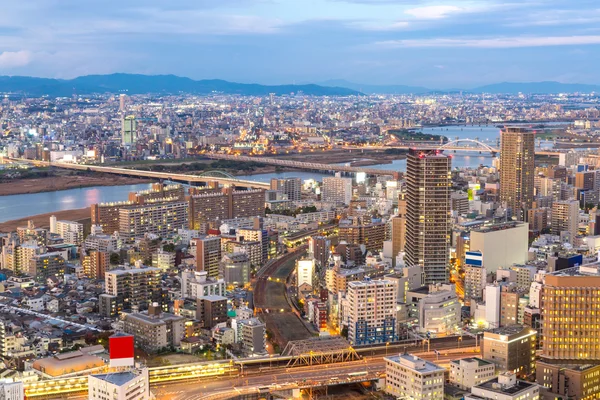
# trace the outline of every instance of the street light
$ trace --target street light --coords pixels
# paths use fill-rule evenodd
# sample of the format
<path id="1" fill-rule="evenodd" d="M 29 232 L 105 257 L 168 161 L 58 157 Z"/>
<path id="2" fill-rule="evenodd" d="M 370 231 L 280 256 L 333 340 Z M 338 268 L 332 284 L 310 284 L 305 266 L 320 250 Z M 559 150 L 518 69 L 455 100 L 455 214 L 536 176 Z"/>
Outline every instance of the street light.
<path id="1" fill-rule="evenodd" d="M 385 346 L 386 352 L 386 357 L 388 354 L 388 346 L 391 344 L 388 342 L 386 342 L 386 348 Z"/>

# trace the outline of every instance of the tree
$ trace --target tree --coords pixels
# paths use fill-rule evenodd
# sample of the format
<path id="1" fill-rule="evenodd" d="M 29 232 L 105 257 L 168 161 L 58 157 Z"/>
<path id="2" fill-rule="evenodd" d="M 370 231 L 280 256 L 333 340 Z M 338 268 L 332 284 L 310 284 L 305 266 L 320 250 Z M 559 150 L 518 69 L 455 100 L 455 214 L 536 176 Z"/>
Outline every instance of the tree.
<path id="1" fill-rule="evenodd" d="M 117 253 L 111 253 L 109 258 L 111 266 L 112 265 L 116 265 L 120 264 L 120 255 Z"/>
<path id="2" fill-rule="evenodd" d="M 172 243 L 168 243 L 163 246 L 163 251 L 168 252 L 175 252 L 175 245 Z"/>
<path id="3" fill-rule="evenodd" d="M 348 330 L 347 326 L 344 326 L 341 331 L 340 334 L 343 337 L 347 339 L 348 337 Z"/>

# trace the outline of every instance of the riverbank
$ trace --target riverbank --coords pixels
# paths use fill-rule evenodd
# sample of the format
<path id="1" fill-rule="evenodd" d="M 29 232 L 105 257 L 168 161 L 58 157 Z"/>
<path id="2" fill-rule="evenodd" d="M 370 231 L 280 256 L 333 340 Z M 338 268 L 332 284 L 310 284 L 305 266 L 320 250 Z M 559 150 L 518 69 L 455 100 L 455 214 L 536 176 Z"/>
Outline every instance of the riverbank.
<path id="1" fill-rule="evenodd" d="M 61 175 L 42 178 L 19 179 L 9 180 L 0 183 L 0 196 L 38 193 L 97 186 L 111 186 L 128 185 L 146 183 L 152 183 L 154 180 L 108 174 L 87 174 L 85 175 Z"/>
<path id="2" fill-rule="evenodd" d="M 7 233 L 16 231 L 17 227 L 27 226 L 28 221 L 32 220 L 36 227 L 45 228 L 49 227 L 49 219 L 52 215 L 56 216 L 57 220 L 66 220 L 84 223 L 88 222 L 91 218 L 91 211 L 89 207 L 79 209 L 60 211 L 49 213 L 34 215 L 18 219 L 0 223 L 0 233 Z"/>

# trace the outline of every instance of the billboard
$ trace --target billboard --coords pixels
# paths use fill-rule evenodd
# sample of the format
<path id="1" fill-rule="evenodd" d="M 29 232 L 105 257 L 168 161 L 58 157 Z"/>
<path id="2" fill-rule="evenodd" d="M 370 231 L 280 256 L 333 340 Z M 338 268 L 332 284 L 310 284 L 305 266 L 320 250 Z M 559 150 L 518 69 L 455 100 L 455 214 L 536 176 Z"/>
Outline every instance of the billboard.
<path id="1" fill-rule="evenodd" d="M 110 367 L 134 366 L 134 337 L 131 335 L 121 334 L 117 334 L 109 337 L 109 345 Z"/>
<path id="2" fill-rule="evenodd" d="M 477 251 L 467 251 L 465 255 L 465 263 L 466 265 L 479 266 L 481 267 L 483 263 L 482 254 L 481 252 Z"/>

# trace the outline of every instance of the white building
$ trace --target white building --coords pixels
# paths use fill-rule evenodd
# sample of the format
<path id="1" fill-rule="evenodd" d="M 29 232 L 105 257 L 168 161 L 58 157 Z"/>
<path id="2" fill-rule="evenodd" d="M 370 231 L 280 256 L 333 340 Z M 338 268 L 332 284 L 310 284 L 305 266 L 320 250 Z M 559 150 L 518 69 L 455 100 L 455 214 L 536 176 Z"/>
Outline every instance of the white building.
<path id="1" fill-rule="evenodd" d="M 323 177 L 322 194 L 322 200 L 328 202 L 349 204 L 352 199 L 352 178 L 342 178 L 339 173 L 334 177 Z"/>
<path id="2" fill-rule="evenodd" d="M 514 264 L 524 264 L 528 259 L 528 224 L 520 222 L 507 222 L 472 230 L 470 234 L 470 251 L 480 251 L 482 254 L 482 265 L 486 267 L 487 272 L 494 272 L 501 267 L 509 267 Z"/>
<path id="3" fill-rule="evenodd" d="M 469 390 L 473 387 L 489 380 L 493 378 L 495 374 L 495 364 L 485 360 L 476 357 L 450 361 L 450 375 L 449 379 L 452 384 L 464 390 Z"/>
<path id="4" fill-rule="evenodd" d="M 88 400 L 149 400 L 151 396 L 149 385 L 148 369 L 143 369 L 136 372 L 119 372 L 106 374 L 92 375 L 88 375 Z"/>
<path id="5" fill-rule="evenodd" d="M 0 380 L 0 400 L 22 400 L 25 398 L 24 393 L 24 387 L 23 382 L 13 382 L 9 380 Z"/>
<path id="6" fill-rule="evenodd" d="M 217 279 L 208 277 L 208 273 L 205 271 L 183 271 L 181 277 L 182 297 L 192 299 L 211 295 L 226 296 L 226 284 L 224 279 L 220 278 Z"/>
<path id="7" fill-rule="evenodd" d="M 403 399 L 415 399 L 440 400 L 444 399 L 444 377 L 445 369 L 438 366 L 430 362 L 408 354 L 403 354 L 398 356 L 385 357 L 386 365 L 386 373 L 385 392 L 393 396 Z"/>
<path id="8" fill-rule="evenodd" d="M 55 232 L 51 232 L 58 234 L 67 243 L 79 245 L 83 244 L 83 224 L 77 222 L 71 221 L 60 220 L 55 222 Z M 52 219 L 51 224 L 52 226 Z"/>
<path id="9" fill-rule="evenodd" d="M 297 276 L 297 286 L 300 290 L 303 286 L 313 288 L 313 279 L 315 272 L 315 259 L 304 259 L 297 262 L 296 270 Z"/>
<path id="10" fill-rule="evenodd" d="M 454 333 L 459 327 L 461 316 L 461 305 L 457 297 L 454 284 L 435 284 L 429 286 L 429 292 L 426 296 L 419 300 L 419 331 L 424 332 L 430 332 L 440 334 Z"/>
<path id="11" fill-rule="evenodd" d="M 385 280 L 367 280 L 361 281 L 349 282 L 346 296 L 347 306 L 344 310 L 344 322 L 348 328 L 348 339 L 352 345 L 359 345 L 373 343 L 383 343 L 397 340 L 396 323 L 396 303 L 397 289 L 395 281 Z"/>
<path id="12" fill-rule="evenodd" d="M 471 394 L 466 394 L 464 398 L 466 400 L 540 400 L 540 386 L 534 383 L 517 380 L 515 374 L 510 372 L 505 372 L 496 378 L 480 384 L 471 388 Z"/>
<path id="13" fill-rule="evenodd" d="M 496 328 L 500 326 L 500 306 L 501 290 L 501 286 L 497 285 L 487 285 L 485 291 L 485 302 L 486 306 L 485 308 L 486 322 L 488 327 Z"/>

